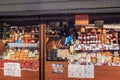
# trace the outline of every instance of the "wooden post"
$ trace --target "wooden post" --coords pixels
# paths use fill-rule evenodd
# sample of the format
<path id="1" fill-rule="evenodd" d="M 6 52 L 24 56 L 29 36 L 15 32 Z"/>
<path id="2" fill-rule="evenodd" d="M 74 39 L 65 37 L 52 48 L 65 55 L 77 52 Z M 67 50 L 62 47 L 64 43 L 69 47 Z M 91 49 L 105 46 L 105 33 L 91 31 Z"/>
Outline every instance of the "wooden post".
<path id="1" fill-rule="evenodd" d="M 40 41 L 39 39 L 40 43 L 40 80 L 44 80 L 45 68 L 44 70 L 45 66 L 45 57 L 46 49 L 45 38 L 46 32 L 45 34 L 46 25 L 44 24 L 40 24 L 39 27 L 40 35 L 40 39 L 39 37 Z"/>

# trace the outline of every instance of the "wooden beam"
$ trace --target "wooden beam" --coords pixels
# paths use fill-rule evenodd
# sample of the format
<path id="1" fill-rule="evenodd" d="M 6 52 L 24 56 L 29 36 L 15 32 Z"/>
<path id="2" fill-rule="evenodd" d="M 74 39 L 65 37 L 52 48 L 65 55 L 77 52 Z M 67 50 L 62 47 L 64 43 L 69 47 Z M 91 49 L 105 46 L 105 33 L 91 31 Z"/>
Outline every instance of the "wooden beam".
<path id="1" fill-rule="evenodd" d="M 33 1 L 33 0 L 29 2 L 28 0 L 14 1 L 16 0 L 9 2 L 11 1 L 6 0 L 0 2 L 1 3 L 0 8 L 0 14 L 1 16 L 6 15 L 37 15 L 46 14 L 50 14 L 57 13 L 55 14 L 66 13 L 64 14 L 71 13 L 99 13 L 103 12 L 101 13 L 112 12 L 120 12 L 120 0 L 103 0 L 105 1 L 99 0 L 60 0 L 62 1 L 58 0 L 54 0 L 50 1 L 51 0 L 47 0 L 43 1 L 45 0 L 40 1 L 42 0 L 37 0 Z M 6 2 L 8 1 L 8 3 Z"/>

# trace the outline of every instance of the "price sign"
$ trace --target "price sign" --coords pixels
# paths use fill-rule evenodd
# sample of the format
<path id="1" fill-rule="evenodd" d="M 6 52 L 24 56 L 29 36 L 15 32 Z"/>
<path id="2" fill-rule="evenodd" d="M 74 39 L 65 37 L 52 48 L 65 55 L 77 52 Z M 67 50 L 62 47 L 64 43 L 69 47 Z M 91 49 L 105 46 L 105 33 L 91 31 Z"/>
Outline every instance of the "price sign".
<path id="1" fill-rule="evenodd" d="M 11 76 L 20 77 L 21 75 L 20 63 L 16 63 L 8 62 L 6 63 L 4 63 L 4 75 L 7 76 Z"/>

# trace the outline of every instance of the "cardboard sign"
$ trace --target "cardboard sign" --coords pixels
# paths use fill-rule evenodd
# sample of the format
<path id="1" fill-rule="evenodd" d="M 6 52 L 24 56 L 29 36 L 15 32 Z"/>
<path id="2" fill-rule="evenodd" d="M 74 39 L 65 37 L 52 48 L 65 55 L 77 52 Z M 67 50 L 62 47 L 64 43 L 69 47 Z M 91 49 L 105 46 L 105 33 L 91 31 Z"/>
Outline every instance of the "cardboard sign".
<path id="1" fill-rule="evenodd" d="M 89 16 L 85 14 L 81 15 L 75 15 L 75 25 L 85 25 L 89 24 Z"/>

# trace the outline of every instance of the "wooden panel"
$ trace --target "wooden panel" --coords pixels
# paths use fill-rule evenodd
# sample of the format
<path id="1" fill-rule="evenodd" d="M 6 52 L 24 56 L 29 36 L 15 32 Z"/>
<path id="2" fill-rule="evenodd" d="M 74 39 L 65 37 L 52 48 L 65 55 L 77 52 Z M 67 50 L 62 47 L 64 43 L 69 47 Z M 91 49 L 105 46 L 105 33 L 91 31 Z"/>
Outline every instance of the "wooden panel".
<path id="1" fill-rule="evenodd" d="M 4 80 L 4 77 L 3 70 L 0 70 L 0 80 Z"/>
<path id="2" fill-rule="evenodd" d="M 37 78 L 23 78 L 20 80 L 40 80 Z"/>
<path id="3" fill-rule="evenodd" d="M 12 79 L 17 80 L 21 80 L 21 77 L 15 77 L 7 76 L 6 78 L 5 76 L 3 80 L 14 80 Z"/>
<path id="4" fill-rule="evenodd" d="M 2 69 L 0 69 L 0 80 L 39 80 L 39 71 L 32 71 L 22 70 L 21 75 L 21 77 L 16 77 L 8 76 L 4 76 L 4 73 Z"/>
<path id="5" fill-rule="evenodd" d="M 51 61 L 46 61 L 45 68 L 45 80 L 116 80 L 120 80 L 120 75 L 119 77 L 120 73 L 120 67 L 115 66 L 117 67 L 113 66 L 95 66 L 95 78 L 93 79 L 94 78 L 89 79 L 85 78 L 86 79 L 82 78 L 83 79 L 77 78 L 68 78 L 68 62 L 64 62 L 60 61 L 60 62 L 53 61 L 49 62 Z M 62 74 L 56 74 L 52 73 L 52 64 L 64 64 L 64 73 Z"/>
<path id="6" fill-rule="evenodd" d="M 96 65 L 95 70 L 99 71 L 103 70 L 102 71 L 106 70 L 111 71 L 109 70 L 113 71 L 111 70 L 116 71 L 120 70 L 120 67 L 118 66 L 97 66 Z"/>
<path id="7" fill-rule="evenodd" d="M 39 71 L 33 71 L 23 70 L 22 73 L 22 78 L 39 78 Z"/>

